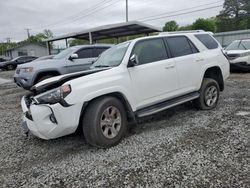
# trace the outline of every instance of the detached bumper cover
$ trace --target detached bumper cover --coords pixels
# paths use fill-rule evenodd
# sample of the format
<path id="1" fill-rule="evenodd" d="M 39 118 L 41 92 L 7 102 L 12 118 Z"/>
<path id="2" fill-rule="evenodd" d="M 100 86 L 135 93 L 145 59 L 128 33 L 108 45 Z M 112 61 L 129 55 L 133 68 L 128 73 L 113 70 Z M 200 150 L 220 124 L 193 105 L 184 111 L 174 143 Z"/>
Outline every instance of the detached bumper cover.
<path id="1" fill-rule="evenodd" d="M 51 105 L 35 105 L 31 104 L 29 108 L 28 106 L 26 97 L 23 97 L 21 103 L 24 116 L 23 118 L 26 123 L 28 128 L 32 134 L 38 137 L 46 140 L 53 139 L 74 133 L 78 127 L 81 110 L 81 104 L 72 106 L 65 108 L 59 104 Z M 56 122 L 52 120 L 55 118 Z"/>

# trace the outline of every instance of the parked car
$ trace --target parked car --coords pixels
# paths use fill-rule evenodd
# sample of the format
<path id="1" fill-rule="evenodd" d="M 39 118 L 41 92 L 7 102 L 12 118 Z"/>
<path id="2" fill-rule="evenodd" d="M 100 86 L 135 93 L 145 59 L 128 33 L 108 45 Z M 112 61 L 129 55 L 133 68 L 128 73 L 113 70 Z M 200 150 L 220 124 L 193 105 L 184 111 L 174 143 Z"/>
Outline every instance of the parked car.
<path id="1" fill-rule="evenodd" d="M 84 45 L 71 47 L 54 56 L 52 59 L 32 62 L 27 64 L 18 66 L 14 76 L 14 80 L 17 85 L 25 89 L 29 90 L 32 86 L 41 81 L 48 78 L 69 73 L 82 71 L 88 69 L 102 52 L 113 46 L 108 44 L 96 44 L 94 45 Z"/>
<path id="2" fill-rule="evenodd" d="M 27 63 L 32 61 L 36 59 L 37 59 L 37 57 L 31 56 L 20 56 L 18 57 L 0 64 L 0 69 L 5 70 L 12 70 L 16 69 L 16 68 L 18 65 Z"/>
<path id="3" fill-rule="evenodd" d="M 230 68 L 233 72 L 235 70 L 250 71 L 250 39 L 247 39 L 243 40 L 237 40 L 232 42 L 229 46 L 225 48 L 228 58 L 230 62 Z"/>
<path id="4" fill-rule="evenodd" d="M 219 99 L 220 92 L 224 90 L 224 81 L 229 75 L 229 62 L 222 52 L 222 49 L 218 42 L 209 33 L 203 32 L 193 32 L 191 33 L 178 33 L 139 38 L 117 45 L 104 52 L 92 66 L 90 70 L 81 72 L 58 76 L 43 81 L 37 84 L 32 88 L 33 94 L 23 97 L 21 103 L 24 114 L 24 120 L 23 127 L 35 135 L 43 139 L 53 139 L 73 133 L 79 128 L 83 130 L 84 136 L 87 142 L 94 146 L 102 148 L 107 148 L 118 144 L 125 134 L 128 122 L 134 122 L 138 118 L 154 114 L 172 107 L 189 101 L 193 101 L 196 107 L 203 110 L 210 110 L 216 107 Z"/>
<path id="5" fill-rule="evenodd" d="M 7 59 L 6 58 L 0 57 L 0 63 L 3 62 L 7 61 Z"/>

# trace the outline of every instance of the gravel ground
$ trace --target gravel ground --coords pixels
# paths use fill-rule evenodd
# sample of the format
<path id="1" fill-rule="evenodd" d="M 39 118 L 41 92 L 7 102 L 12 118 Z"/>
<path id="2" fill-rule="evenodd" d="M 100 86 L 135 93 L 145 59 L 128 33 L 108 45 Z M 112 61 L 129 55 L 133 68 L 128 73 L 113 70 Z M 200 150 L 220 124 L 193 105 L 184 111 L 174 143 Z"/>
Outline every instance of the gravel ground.
<path id="1" fill-rule="evenodd" d="M 88 146 L 80 135 L 73 135 L 54 140 L 45 141 L 32 136 L 27 138 L 22 134 L 20 126 L 21 120 L 20 97 L 26 93 L 12 83 L 0 84 L 0 136 L 1 140 L 0 147 L 0 186 L 5 187 L 238 187 L 250 187 L 250 74 L 233 74 L 227 82 L 225 91 L 222 95 L 218 107 L 212 111 L 196 111 L 191 104 L 182 105 L 150 117 L 140 120 L 140 123 L 132 128 L 124 140 L 117 146 L 107 150 L 98 149 Z M 12 76 L 13 72 L 0 72 L 0 77 L 5 78 Z"/>

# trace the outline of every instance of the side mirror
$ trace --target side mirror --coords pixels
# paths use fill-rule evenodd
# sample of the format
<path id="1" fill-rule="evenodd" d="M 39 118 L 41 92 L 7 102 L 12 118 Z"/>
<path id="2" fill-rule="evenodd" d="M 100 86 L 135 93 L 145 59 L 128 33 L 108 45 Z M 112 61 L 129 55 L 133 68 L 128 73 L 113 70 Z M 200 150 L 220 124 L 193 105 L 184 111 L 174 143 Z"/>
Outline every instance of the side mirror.
<path id="1" fill-rule="evenodd" d="M 69 58 L 69 60 L 79 59 L 78 58 L 78 54 L 74 54 L 76 53 L 72 54 L 71 54 Z"/>
<path id="2" fill-rule="evenodd" d="M 138 56 L 135 54 L 134 54 L 130 57 L 129 62 L 129 67 L 133 67 L 139 64 Z"/>

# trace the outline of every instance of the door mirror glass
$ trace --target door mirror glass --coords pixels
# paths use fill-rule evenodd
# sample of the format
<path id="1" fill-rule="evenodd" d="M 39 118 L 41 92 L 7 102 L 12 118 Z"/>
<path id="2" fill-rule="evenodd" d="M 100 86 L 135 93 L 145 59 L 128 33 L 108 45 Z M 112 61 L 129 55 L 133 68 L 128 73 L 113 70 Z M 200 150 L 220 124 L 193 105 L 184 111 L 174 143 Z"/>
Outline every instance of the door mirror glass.
<path id="1" fill-rule="evenodd" d="M 78 58 L 78 54 L 74 54 L 76 53 L 72 54 L 71 54 L 69 58 L 69 60 L 79 59 Z"/>
<path id="2" fill-rule="evenodd" d="M 130 68 L 131 67 L 135 66 L 139 64 L 138 56 L 135 54 L 134 54 L 130 57 L 129 64 Z"/>

